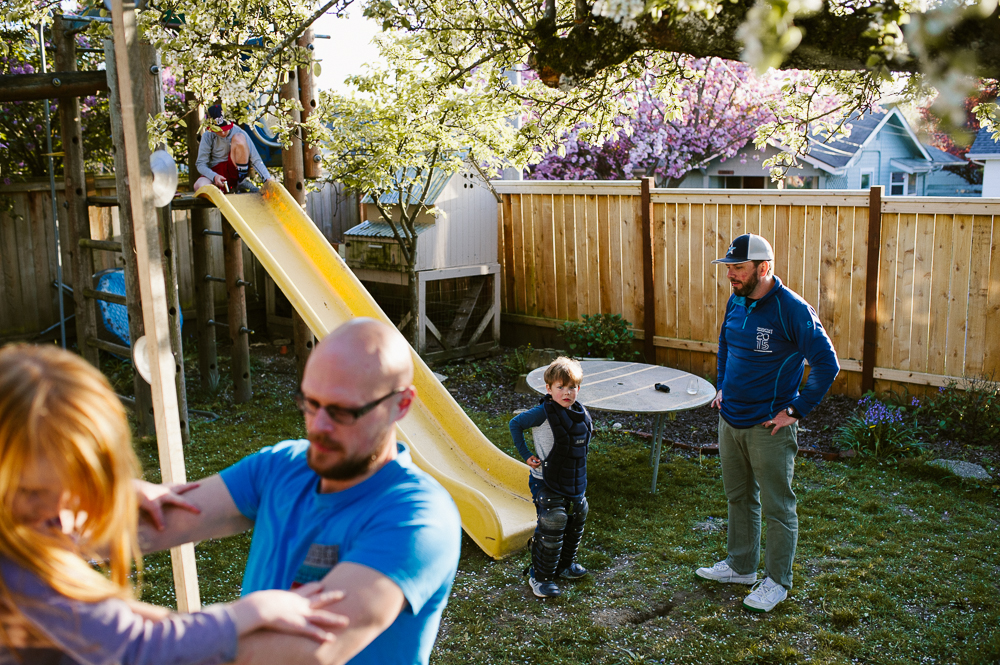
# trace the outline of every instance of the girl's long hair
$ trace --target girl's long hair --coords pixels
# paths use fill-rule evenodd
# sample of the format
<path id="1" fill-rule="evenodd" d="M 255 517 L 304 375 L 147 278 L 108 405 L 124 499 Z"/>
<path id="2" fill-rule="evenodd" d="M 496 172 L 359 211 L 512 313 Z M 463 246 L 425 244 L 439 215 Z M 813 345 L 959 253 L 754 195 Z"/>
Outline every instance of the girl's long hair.
<path id="1" fill-rule="evenodd" d="M 105 377 L 77 355 L 49 346 L 10 345 L 0 350 L 0 554 L 38 577 L 60 594 L 84 602 L 96 602 L 113 597 L 128 598 L 133 594 L 129 579 L 133 560 L 139 561 L 137 534 L 137 498 L 132 482 L 139 469 L 123 407 Z M 31 460 L 51 464 L 71 496 L 72 508 L 77 517 L 75 536 L 43 532 L 16 522 L 12 504 L 20 486 L 22 472 Z M 0 578 L 0 599 L 8 615 L 19 615 L 7 589 Z M 88 560 L 106 561 L 103 575 Z"/>

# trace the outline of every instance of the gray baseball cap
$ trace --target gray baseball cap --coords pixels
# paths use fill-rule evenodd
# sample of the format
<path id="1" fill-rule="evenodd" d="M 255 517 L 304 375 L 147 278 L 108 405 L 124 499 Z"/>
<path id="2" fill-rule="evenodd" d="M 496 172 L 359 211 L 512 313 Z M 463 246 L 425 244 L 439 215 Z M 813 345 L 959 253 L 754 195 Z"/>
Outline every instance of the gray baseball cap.
<path id="1" fill-rule="evenodd" d="M 747 233 L 734 239 L 728 249 L 726 256 L 715 260 L 711 263 L 735 264 L 756 260 L 774 261 L 774 252 L 769 242 L 761 236 Z"/>

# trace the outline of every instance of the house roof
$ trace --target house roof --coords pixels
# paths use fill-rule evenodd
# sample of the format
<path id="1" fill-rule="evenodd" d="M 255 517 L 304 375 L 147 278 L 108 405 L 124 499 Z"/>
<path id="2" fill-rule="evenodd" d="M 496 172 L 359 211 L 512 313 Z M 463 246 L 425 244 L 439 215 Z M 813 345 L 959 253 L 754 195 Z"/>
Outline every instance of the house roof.
<path id="1" fill-rule="evenodd" d="M 906 119 L 895 106 L 885 111 L 871 111 L 863 115 L 854 112 L 847 121 L 851 128 L 850 136 L 838 134 L 823 142 L 817 138 L 810 138 L 809 156 L 838 170 L 854 165 L 862 151 L 878 134 L 891 119 L 895 117 L 923 159 L 917 158 L 918 161 L 929 161 L 933 159 L 925 147 L 920 143 Z"/>
<path id="2" fill-rule="evenodd" d="M 981 128 L 967 154 L 968 159 L 986 160 L 1000 159 L 1000 144 L 992 139 L 992 133 L 989 129 Z"/>
<path id="3" fill-rule="evenodd" d="M 924 144 L 923 146 L 933 161 L 935 166 L 954 165 L 965 165 L 969 160 L 958 157 L 938 148 Z"/>
<path id="4" fill-rule="evenodd" d="M 435 169 L 432 175 L 426 198 L 424 204 L 429 206 L 434 204 L 453 175 L 441 169 Z M 415 183 L 409 195 L 408 205 L 415 205 L 419 203 L 423 189 L 423 183 L 427 181 L 425 177 Z M 400 203 L 400 196 L 398 190 L 382 193 L 378 200 L 384 205 L 394 205 Z M 416 177 L 416 170 L 411 167 L 406 167 L 406 180 Z M 361 202 L 365 203 L 374 203 L 374 199 L 367 193 Z M 396 175 L 396 182 L 404 180 L 402 168 Z"/>
<path id="5" fill-rule="evenodd" d="M 366 221 L 344 232 L 344 236 L 395 239 L 392 228 L 389 223 L 382 221 L 378 222 Z M 434 224 L 415 224 L 415 231 L 418 236 L 428 230 L 433 228 Z"/>

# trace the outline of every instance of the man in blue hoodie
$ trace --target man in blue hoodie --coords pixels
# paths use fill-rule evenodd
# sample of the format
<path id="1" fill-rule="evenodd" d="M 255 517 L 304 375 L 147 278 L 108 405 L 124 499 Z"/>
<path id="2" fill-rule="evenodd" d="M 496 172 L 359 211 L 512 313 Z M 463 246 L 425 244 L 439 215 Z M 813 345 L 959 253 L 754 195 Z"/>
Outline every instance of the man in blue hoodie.
<path id="1" fill-rule="evenodd" d="M 697 570 L 697 576 L 711 581 L 755 585 L 742 604 L 751 611 L 768 612 L 785 599 L 792 586 L 792 568 L 798 533 L 796 502 L 792 487 L 798 423 L 822 400 L 840 370 L 835 351 L 814 309 L 774 275 L 772 246 L 761 235 L 745 234 L 734 239 L 725 257 L 712 262 L 727 265 L 732 288 L 719 338 L 717 395 L 711 406 L 720 409 L 719 448 L 728 507 L 727 559 Z M 757 583 L 757 569 L 760 559 L 761 507 L 769 525 L 764 579 Z M 806 360 L 810 366 L 809 379 L 800 390 Z"/>

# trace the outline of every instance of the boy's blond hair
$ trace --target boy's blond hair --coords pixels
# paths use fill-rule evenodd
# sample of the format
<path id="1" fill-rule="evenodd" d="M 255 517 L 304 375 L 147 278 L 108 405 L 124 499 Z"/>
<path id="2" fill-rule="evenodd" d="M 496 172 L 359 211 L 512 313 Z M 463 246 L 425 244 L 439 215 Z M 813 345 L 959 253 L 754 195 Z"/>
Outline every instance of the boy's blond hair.
<path id="1" fill-rule="evenodd" d="M 558 357 L 550 364 L 544 373 L 543 377 L 546 385 L 551 386 L 558 382 L 564 385 L 580 386 L 582 382 L 583 374 L 582 368 L 579 362 L 573 359 L 566 357 Z"/>
<path id="2" fill-rule="evenodd" d="M 61 595 L 84 602 L 97 602 L 111 597 L 130 598 L 133 590 L 129 578 L 134 560 L 138 562 L 137 521 L 138 500 L 132 482 L 140 467 L 133 449 L 124 409 L 104 375 L 75 354 L 50 346 L 9 345 L 0 352 L 0 555 L 29 571 Z M 43 533 L 19 522 L 12 511 L 23 471 L 30 462 L 53 464 L 64 489 L 70 493 L 77 516 L 85 521 L 78 525 L 79 541 L 57 533 Z M 0 580 L 0 643 L 9 641 L 5 627 L 19 614 L 6 586 Z M 109 554 L 108 577 L 93 569 L 86 559 L 104 560 L 103 553 Z"/>

